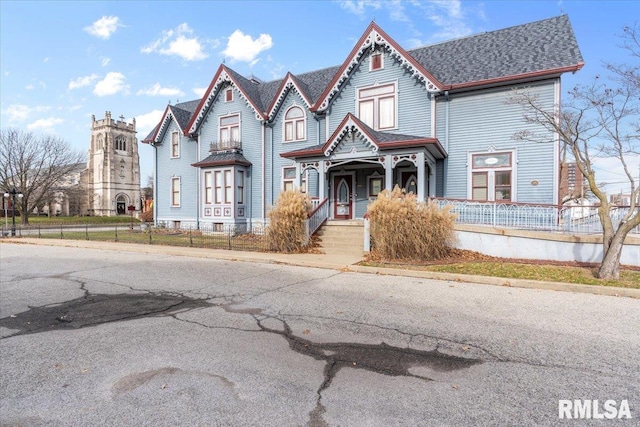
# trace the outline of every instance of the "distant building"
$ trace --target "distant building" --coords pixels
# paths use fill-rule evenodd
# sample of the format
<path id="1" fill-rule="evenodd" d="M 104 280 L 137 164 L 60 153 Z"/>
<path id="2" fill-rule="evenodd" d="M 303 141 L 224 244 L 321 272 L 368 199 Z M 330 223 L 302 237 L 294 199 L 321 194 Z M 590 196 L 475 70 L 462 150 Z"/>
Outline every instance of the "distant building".
<path id="1" fill-rule="evenodd" d="M 134 206 L 136 211 L 141 211 L 140 177 L 138 149 L 134 118 L 132 123 L 126 123 L 122 115 L 119 120 L 112 119 L 111 114 L 108 110 L 103 120 L 97 120 L 92 115 L 91 140 L 86 172 L 86 180 L 88 193 L 87 214 L 99 216 L 111 216 L 127 214 L 129 206 Z"/>
<path id="2" fill-rule="evenodd" d="M 610 204 L 618 206 L 630 206 L 631 202 L 631 194 L 625 194 L 619 193 L 621 194 L 613 194 L 609 196 L 609 200 Z M 640 198 L 636 200 L 636 203 L 640 203 Z"/>
<path id="3" fill-rule="evenodd" d="M 585 180 L 582 173 L 575 162 L 562 162 L 560 169 L 560 183 L 559 187 L 560 203 L 562 203 L 571 200 L 581 199 L 585 197 Z"/>

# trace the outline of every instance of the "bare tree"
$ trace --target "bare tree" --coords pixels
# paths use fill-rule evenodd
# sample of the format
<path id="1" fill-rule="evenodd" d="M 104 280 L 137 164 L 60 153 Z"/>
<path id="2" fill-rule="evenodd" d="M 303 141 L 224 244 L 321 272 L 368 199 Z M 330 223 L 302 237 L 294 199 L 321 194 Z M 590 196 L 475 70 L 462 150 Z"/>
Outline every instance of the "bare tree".
<path id="1" fill-rule="evenodd" d="M 52 193 L 77 166 L 77 164 L 84 161 L 84 154 L 80 151 L 72 149 L 69 144 L 62 139 L 52 136 L 37 136 L 30 132 L 26 132 L 13 128 L 8 128 L 0 130 L 0 182 L 5 191 L 15 189 L 24 195 L 18 207 L 23 225 L 28 223 L 29 214 L 35 207 L 39 207 L 47 203 L 47 199 Z"/>
<path id="2" fill-rule="evenodd" d="M 598 76 L 590 86 L 577 86 L 569 92 L 567 100 L 551 109 L 547 108 L 526 90 L 518 91 L 511 101 L 525 107 L 524 117 L 527 122 L 538 125 L 543 132 L 526 131 L 516 134 L 516 139 L 539 142 L 550 142 L 542 136 L 552 134 L 559 136 L 560 142 L 571 153 L 588 184 L 589 189 L 599 202 L 598 213 L 603 229 L 603 258 L 598 271 L 598 277 L 606 279 L 619 279 L 621 252 L 628 232 L 640 225 L 640 209 L 637 204 L 640 197 L 640 187 L 628 162 L 631 157 L 640 155 L 640 73 L 637 59 L 640 55 L 640 49 L 638 29 L 634 26 L 625 28 L 623 39 L 633 61 L 623 65 L 608 64 L 607 68 L 615 75 L 609 82 L 602 82 Z M 599 158 L 614 159 L 628 180 L 628 188 L 631 195 L 630 207 L 618 224 L 612 218 L 613 209 L 618 209 L 611 205 L 603 188 L 597 181 L 594 163 Z"/>

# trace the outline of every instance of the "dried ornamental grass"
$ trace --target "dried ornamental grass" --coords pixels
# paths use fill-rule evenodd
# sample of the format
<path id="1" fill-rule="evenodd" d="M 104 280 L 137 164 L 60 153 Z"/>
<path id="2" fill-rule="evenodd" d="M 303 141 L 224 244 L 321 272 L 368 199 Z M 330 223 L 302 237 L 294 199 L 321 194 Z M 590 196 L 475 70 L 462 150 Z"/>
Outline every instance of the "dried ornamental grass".
<path id="1" fill-rule="evenodd" d="M 308 245 L 308 239 L 306 227 L 306 222 L 311 208 L 311 204 L 307 196 L 301 192 L 288 190 L 281 192 L 275 206 L 268 212 L 269 220 L 269 224 L 266 235 L 268 244 L 270 249 L 279 252 L 297 252 L 302 250 Z"/>
<path id="2" fill-rule="evenodd" d="M 380 257 L 391 260 L 403 259 L 418 260 L 430 260 L 442 258 L 447 255 L 455 241 L 454 227 L 455 215 L 449 212 L 449 208 L 439 209 L 436 205 L 423 202 L 418 203 L 416 196 L 412 193 L 406 194 L 397 186 L 391 191 L 385 190 L 379 194 L 377 199 L 369 206 L 370 230 L 375 252 Z"/>

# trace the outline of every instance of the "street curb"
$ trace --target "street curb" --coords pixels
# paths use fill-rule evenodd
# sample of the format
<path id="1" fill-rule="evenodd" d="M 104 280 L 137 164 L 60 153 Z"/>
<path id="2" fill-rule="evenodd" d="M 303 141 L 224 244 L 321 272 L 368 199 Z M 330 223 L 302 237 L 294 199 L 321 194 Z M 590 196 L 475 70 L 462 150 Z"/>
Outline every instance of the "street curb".
<path id="1" fill-rule="evenodd" d="M 0 243 L 12 243 L 36 245 L 86 248 L 179 256 L 187 256 L 232 261 L 252 262 L 338 270 L 344 272 L 354 272 L 379 275 L 384 275 L 419 278 L 518 288 L 549 290 L 640 299 L 640 289 L 565 283 L 471 275 L 437 272 L 396 268 L 363 266 L 352 263 L 340 263 L 314 260 L 298 259 L 302 256 L 311 257 L 315 254 L 282 254 L 255 252 L 230 251 L 226 250 L 140 244 L 97 241 L 38 239 L 33 238 L 22 238 L 18 239 L 1 239 Z"/>

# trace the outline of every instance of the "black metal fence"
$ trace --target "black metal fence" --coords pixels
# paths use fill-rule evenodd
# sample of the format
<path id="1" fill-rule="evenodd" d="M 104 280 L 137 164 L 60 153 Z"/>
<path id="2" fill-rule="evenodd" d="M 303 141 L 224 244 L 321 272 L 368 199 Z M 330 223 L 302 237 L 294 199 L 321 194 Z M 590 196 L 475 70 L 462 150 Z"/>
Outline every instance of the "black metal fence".
<path id="1" fill-rule="evenodd" d="M 154 244 L 175 246 L 250 251 L 270 251 L 263 227 L 255 227 L 249 232 L 242 232 L 236 229 L 230 228 L 218 230 L 213 227 L 202 227 L 198 229 L 176 229 L 147 226 L 143 224 L 116 224 L 63 224 L 61 225 L 34 225 L 30 226 L 16 225 L 14 230 L 12 226 L 2 225 L 2 238 L 13 237 L 21 237 L 80 240 L 107 241 L 144 244 Z"/>

